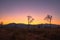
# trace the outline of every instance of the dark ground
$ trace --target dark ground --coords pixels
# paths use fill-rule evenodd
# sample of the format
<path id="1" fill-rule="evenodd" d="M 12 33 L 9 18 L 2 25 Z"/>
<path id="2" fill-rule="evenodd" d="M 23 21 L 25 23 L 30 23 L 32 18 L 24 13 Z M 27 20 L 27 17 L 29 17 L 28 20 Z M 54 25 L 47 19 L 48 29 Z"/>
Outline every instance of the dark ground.
<path id="1" fill-rule="evenodd" d="M 45 28 L 33 29 L 27 29 L 15 28 L 0 28 L 0 40 L 60 40 L 60 29 L 58 28 Z"/>

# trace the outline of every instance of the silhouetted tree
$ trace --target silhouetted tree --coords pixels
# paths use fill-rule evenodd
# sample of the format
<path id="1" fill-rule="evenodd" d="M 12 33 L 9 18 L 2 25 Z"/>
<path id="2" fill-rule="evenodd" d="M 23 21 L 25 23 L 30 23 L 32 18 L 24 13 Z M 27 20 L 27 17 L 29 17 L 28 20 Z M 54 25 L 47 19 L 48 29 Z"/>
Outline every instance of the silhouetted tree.
<path id="1" fill-rule="evenodd" d="M 33 16 L 27 16 L 28 18 L 28 28 L 31 22 L 32 23 L 34 19 L 34 18 L 31 17 Z"/>
<path id="2" fill-rule="evenodd" d="M 50 15 L 48 15 L 43 19 L 49 21 L 50 25 L 51 24 L 52 18 L 52 16 Z"/>
<path id="3" fill-rule="evenodd" d="M 29 24 L 35 19 L 31 17 L 33 16 L 27 16 L 28 18 L 28 24 Z"/>

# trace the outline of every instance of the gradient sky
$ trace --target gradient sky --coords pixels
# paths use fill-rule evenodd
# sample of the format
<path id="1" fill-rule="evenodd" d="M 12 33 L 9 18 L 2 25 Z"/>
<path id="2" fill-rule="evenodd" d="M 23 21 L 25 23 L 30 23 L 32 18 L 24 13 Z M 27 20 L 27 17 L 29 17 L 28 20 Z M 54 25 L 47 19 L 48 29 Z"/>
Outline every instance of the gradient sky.
<path id="1" fill-rule="evenodd" d="M 44 19 L 47 15 L 48 14 L 53 16 L 52 23 L 53 24 L 60 24 L 60 0 L 19 0 L 21 1 L 17 0 L 0 0 L 0 23 L 2 20 L 4 24 L 13 23 L 11 22 L 18 23 L 26 23 L 27 25 L 27 17 L 28 15 L 33 17 L 35 20 L 31 23 L 34 24 L 41 24 L 44 23 L 42 24 L 49 23 L 45 20 Z"/>

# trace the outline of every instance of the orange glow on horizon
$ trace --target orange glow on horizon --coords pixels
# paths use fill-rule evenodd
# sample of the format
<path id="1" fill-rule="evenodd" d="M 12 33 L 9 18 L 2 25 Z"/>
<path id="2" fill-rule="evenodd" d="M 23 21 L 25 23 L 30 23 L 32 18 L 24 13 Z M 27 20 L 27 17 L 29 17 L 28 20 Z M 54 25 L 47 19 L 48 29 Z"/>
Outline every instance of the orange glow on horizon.
<path id="1" fill-rule="evenodd" d="M 24 19 L 18 20 L 18 19 L 8 19 L 8 20 L 3 20 L 3 24 L 9 24 L 9 23 L 24 23 L 24 24 L 28 24 L 28 22 L 27 19 L 24 20 Z M 50 23 L 44 20 L 39 20 L 39 19 L 38 20 L 35 20 L 31 23 L 32 25 L 37 25 L 37 24 L 46 24 L 46 23 Z M 60 25 L 60 22 L 59 21 L 52 21 L 52 24 L 57 24 Z M 39 21 L 38 20 L 39 20 Z"/>

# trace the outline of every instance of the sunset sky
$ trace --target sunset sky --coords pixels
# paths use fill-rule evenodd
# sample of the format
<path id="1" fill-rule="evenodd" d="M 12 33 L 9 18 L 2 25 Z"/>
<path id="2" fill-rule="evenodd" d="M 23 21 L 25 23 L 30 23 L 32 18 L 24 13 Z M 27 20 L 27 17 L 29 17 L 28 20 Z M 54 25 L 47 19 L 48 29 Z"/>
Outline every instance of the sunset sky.
<path id="1" fill-rule="evenodd" d="M 45 20 L 44 19 L 48 14 L 53 16 L 52 19 L 52 24 L 59 24 L 60 26 L 60 0 L 19 0 L 21 1 L 17 0 L 0 0 L 0 23 L 1 21 L 5 24 L 12 23 L 23 23 L 27 24 L 28 23 L 27 16 L 32 16 L 34 18 L 34 22 L 33 20 L 32 24 L 41 24 L 44 23 L 42 24 L 49 23 Z"/>

